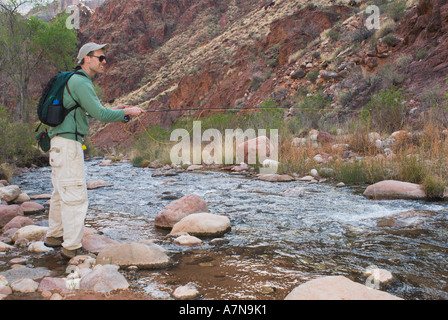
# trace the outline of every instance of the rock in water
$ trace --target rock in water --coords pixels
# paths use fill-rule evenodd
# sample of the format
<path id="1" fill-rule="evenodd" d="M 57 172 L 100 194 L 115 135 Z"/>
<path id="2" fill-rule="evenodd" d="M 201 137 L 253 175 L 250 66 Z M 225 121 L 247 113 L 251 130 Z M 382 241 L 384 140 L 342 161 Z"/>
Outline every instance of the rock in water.
<path id="1" fill-rule="evenodd" d="M 231 226 L 230 221 L 228 217 L 207 213 L 196 213 L 187 216 L 174 225 L 171 231 L 171 234 L 175 234 L 183 232 L 187 232 L 188 234 L 201 236 L 210 235 L 217 235 L 222 234 L 230 230 Z"/>
<path id="2" fill-rule="evenodd" d="M 81 280 L 79 285 L 80 289 L 87 290 L 91 290 L 97 292 L 108 293 L 113 290 L 120 289 L 128 289 L 129 284 L 123 275 L 118 272 L 119 267 L 111 264 L 105 265 L 96 265 L 93 271 L 85 275 Z"/>
<path id="3" fill-rule="evenodd" d="M 402 300 L 402 299 L 385 292 L 369 288 L 366 286 L 352 281 L 342 276 L 328 276 L 309 281 L 293 289 L 285 298 L 285 300 Z"/>
<path id="4" fill-rule="evenodd" d="M 161 268 L 169 265 L 171 261 L 165 253 L 164 249 L 157 245 L 153 244 L 148 245 L 134 242 L 126 242 L 121 244 L 109 246 L 101 250 L 98 254 L 96 264 L 114 264 L 121 267 L 136 266 L 139 268 L 144 269 Z"/>
<path id="5" fill-rule="evenodd" d="M 193 213 L 204 212 L 208 212 L 208 207 L 206 202 L 200 197 L 194 194 L 190 194 L 172 202 L 165 207 L 155 218 L 155 226 L 163 228 L 172 228 L 174 225 L 176 223 L 188 215 Z"/>
<path id="6" fill-rule="evenodd" d="M 363 194 L 366 198 L 373 199 L 401 199 L 418 200 L 422 200 L 426 198 L 426 195 L 423 189 L 420 185 L 412 183 L 393 180 L 386 180 L 374 184 L 367 187 Z"/>

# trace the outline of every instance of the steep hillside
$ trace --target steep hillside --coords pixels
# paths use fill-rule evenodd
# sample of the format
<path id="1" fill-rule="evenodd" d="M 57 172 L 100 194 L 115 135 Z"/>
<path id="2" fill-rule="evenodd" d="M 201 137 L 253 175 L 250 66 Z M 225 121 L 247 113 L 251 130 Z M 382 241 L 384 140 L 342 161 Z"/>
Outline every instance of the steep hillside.
<path id="1" fill-rule="evenodd" d="M 446 6 L 443 1 L 420 0 L 417 6 L 408 1 L 405 18 L 391 19 L 393 11 L 381 12 L 381 30 L 371 32 L 364 27 L 366 2 L 354 7 L 347 5 L 332 5 L 330 1 L 276 1 L 273 6 L 267 7 L 258 1 L 228 1 L 210 0 L 128 1 L 124 3 L 110 0 L 98 9 L 83 29 L 83 39 L 111 43 L 108 73 L 99 79 L 107 100 L 114 99 L 114 104 L 121 103 L 137 105 L 145 109 L 207 107 L 256 107 L 268 99 L 273 99 L 278 105 L 294 107 L 305 96 L 318 92 L 331 99 L 331 108 L 335 110 L 358 110 L 367 104 L 372 94 L 392 86 L 402 87 L 414 97 L 408 102 L 415 115 L 423 115 L 425 93 L 436 85 L 443 89 L 447 72 L 445 42 Z M 124 131 L 121 124 L 96 124 L 92 141 L 99 148 L 123 143 L 129 140 L 130 134 L 144 130 L 141 124 L 157 123 L 168 126 L 180 113 L 150 113 L 130 123 Z M 348 113 L 335 111 L 335 117 L 342 117 Z"/>

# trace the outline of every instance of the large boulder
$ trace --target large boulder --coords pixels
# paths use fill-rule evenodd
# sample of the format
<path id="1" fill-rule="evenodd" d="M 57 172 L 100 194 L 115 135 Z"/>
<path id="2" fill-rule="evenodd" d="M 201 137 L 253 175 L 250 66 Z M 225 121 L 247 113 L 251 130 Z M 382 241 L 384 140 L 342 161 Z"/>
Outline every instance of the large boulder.
<path id="1" fill-rule="evenodd" d="M 171 261 L 165 253 L 165 250 L 156 244 L 145 245 L 147 244 L 132 242 L 126 242 L 121 244 L 109 246 L 101 250 L 98 254 L 96 262 L 98 264 L 113 264 L 121 267 L 136 266 L 142 269 L 149 269 L 165 267 L 169 265 Z"/>
<path id="2" fill-rule="evenodd" d="M 418 200 L 422 200 L 426 198 L 426 195 L 423 188 L 418 184 L 393 180 L 385 180 L 374 184 L 367 187 L 363 194 L 366 198 L 373 199 L 399 199 Z"/>
<path id="3" fill-rule="evenodd" d="M 385 292 L 373 289 L 361 284 L 352 281 L 342 276 L 325 276 L 327 277 L 318 278 L 307 282 L 293 289 L 285 298 L 285 300 L 402 300 L 402 299 Z"/>
<path id="4" fill-rule="evenodd" d="M 193 213 L 204 212 L 209 212 L 208 207 L 206 202 L 200 197 L 194 194 L 190 194 L 172 202 L 165 207 L 155 218 L 155 226 L 162 228 L 172 228 L 174 225 L 176 223 L 188 215 Z"/>
<path id="5" fill-rule="evenodd" d="M 229 218 L 224 216 L 217 215 L 209 213 L 196 213 L 187 216 L 174 225 L 171 231 L 171 234 L 176 234 L 186 232 L 191 235 L 205 236 L 212 235 L 218 235 L 222 234 L 226 232 L 231 229 L 231 224 Z"/>
<path id="6" fill-rule="evenodd" d="M 0 205 L 0 228 L 2 228 L 10 221 L 15 217 L 18 216 L 23 216 L 24 214 L 23 209 L 18 205 Z"/>

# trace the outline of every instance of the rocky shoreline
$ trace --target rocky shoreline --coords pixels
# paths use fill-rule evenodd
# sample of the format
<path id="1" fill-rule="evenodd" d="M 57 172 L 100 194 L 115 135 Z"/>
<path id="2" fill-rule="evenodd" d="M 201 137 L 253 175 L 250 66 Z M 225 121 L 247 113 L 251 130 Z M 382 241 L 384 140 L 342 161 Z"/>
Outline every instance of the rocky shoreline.
<path id="1" fill-rule="evenodd" d="M 43 206 L 37 202 L 48 199 L 50 195 L 46 194 L 29 197 L 16 186 L 8 185 L 0 188 L 2 200 L 0 207 L 0 226 L 2 230 L 0 237 L 0 258 L 4 257 L 3 261 L 7 260 L 8 269 L 0 273 L 0 298 L 5 300 L 26 299 L 49 299 L 54 300 L 67 299 L 116 299 L 131 300 L 154 299 L 149 295 L 143 294 L 131 286 L 132 278 L 138 277 L 139 271 L 169 268 L 173 263 L 170 254 L 163 247 L 163 241 L 151 239 L 134 242 L 119 242 L 109 238 L 88 227 L 82 240 L 83 248 L 92 254 L 84 256 L 77 256 L 69 261 L 62 258 L 59 249 L 46 247 L 44 241 L 47 228 L 33 222 L 33 214 L 42 213 L 50 203 L 48 202 Z M 170 202 L 156 217 L 154 223 L 158 227 L 172 230 L 163 240 L 177 245 L 191 247 L 200 246 L 206 242 L 211 245 L 216 245 L 225 240 L 221 236 L 231 229 L 231 223 L 228 217 L 210 213 L 206 202 L 199 196 L 191 194 Z M 397 297 L 378 290 L 364 290 L 368 288 L 343 277 L 321 277 L 319 281 L 310 281 L 297 287 L 284 298 L 289 299 L 327 299 L 331 298 L 344 299 L 397 299 Z M 199 299 L 202 295 L 194 285 L 187 284 L 176 288 L 171 294 L 171 299 Z M 56 261 L 58 272 L 42 267 L 36 267 L 26 258 L 31 254 L 45 255 Z M 293 181 L 297 178 L 281 175 L 258 176 L 264 181 Z M 394 278 L 391 274 L 384 277 L 387 271 L 379 269 L 373 273 L 377 282 L 385 283 Z M 103 181 L 89 181 L 89 190 L 107 186 Z M 160 168 L 156 174 L 172 172 L 173 168 Z M 309 183 L 318 182 L 311 176 L 300 179 Z M 204 169 L 195 166 L 194 170 Z M 328 282 L 332 285 L 322 285 Z M 347 291 L 352 292 L 347 297 Z"/>

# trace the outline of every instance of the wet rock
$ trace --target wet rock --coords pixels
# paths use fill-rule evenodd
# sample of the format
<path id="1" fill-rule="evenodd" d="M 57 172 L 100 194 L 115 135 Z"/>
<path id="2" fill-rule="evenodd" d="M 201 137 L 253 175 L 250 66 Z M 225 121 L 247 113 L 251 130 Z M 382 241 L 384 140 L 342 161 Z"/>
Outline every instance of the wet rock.
<path id="1" fill-rule="evenodd" d="M 111 186 L 113 185 L 103 180 L 94 180 L 92 181 L 88 181 L 87 184 L 87 189 L 90 190 L 96 189 L 102 187 L 106 187 Z"/>
<path id="2" fill-rule="evenodd" d="M 377 224 L 378 227 L 403 228 L 412 227 L 416 227 L 420 226 L 424 224 L 427 218 L 437 213 L 426 210 L 411 210 L 378 219 Z"/>
<path id="3" fill-rule="evenodd" d="M 366 276 L 373 282 L 375 282 L 381 284 L 385 284 L 391 282 L 394 278 L 394 277 L 391 272 L 384 269 L 377 268 L 373 268 L 366 271 L 364 274 Z"/>
<path id="4" fill-rule="evenodd" d="M 193 213 L 204 212 L 208 212 L 208 207 L 206 202 L 200 197 L 194 194 L 190 194 L 172 202 L 165 207 L 155 218 L 155 226 L 163 228 L 172 228 L 174 225 L 176 223 L 188 215 Z"/>
<path id="5" fill-rule="evenodd" d="M 192 299 L 196 298 L 200 294 L 198 290 L 192 286 L 186 285 L 187 286 L 183 286 L 176 288 L 174 292 L 173 291 L 173 296 L 175 299 L 182 300 Z"/>
<path id="6" fill-rule="evenodd" d="M 106 247 L 99 252 L 96 261 L 97 264 L 114 264 L 123 268 L 125 267 L 134 266 L 143 269 L 161 268 L 170 265 L 170 258 L 165 254 L 165 250 L 159 246 L 154 244 L 149 245 L 133 242 L 126 242 L 121 244 Z"/>
<path id="7" fill-rule="evenodd" d="M 38 253 L 42 253 L 52 251 L 55 249 L 45 246 L 45 245 L 43 241 L 38 241 L 36 242 L 32 242 L 28 247 L 28 251 L 31 252 Z"/>
<path id="8" fill-rule="evenodd" d="M 422 200 L 426 198 L 426 195 L 423 189 L 420 185 L 412 183 L 393 180 L 386 180 L 374 184 L 367 187 L 363 194 L 366 198 L 371 199 L 405 199 Z"/>
<path id="9" fill-rule="evenodd" d="M 11 220 L 15 217 L 18 216 L 22 216 L 24 215 L 23 210 L 19 205 L 1 205 L 0 203 L 0 227 L 2 228 Z"/>
<path id="10" fill-rule="evenodd" d="M 174 240 L 174 243 L 181 245 L 190 246 L 200 245 L 204 242 L 198 238 L 193 236 L 187 235 L 181 235 Z"/>
<path id="11" fill-rule="evenodd" d="M 187 216 L 174 225 L 171 231 L 171 234 L 176 234 L 182 232 L 186 232 L 192 235 L 217 235 L 222 234 L 226 232 L 231 229 L 231 224 L 229 218 L 224 216 L 217 215 L 209 213 L 196 213 Z"/>
<path id="12" fill-rule="evenodd" d="M 24 215 L 27 215 L 36 214 L 44 211 L 46 209 L 41 204 L 34 202 L 25 202 L 21 204 L 21 207 L 24 213 Z"/>
<path id="13" fill-rule="evenodd" d="M 28 225 L 17 230 L 14 235 L 12 241 L 16 242 L 22 239 L 25 239 L 29 241 L 38 241 L 43 238 L 46 234 L 48 227 L 39 226 L 35 225 Z"/>
<path id="14" fill-rule="evenodd" d="M 18 186 L 16 185 L 11 185 L 4 187 L 0 187 L 0 200 L 3 200 L 7 202 L 11 202 L 15 200 L 20 194 L 21 192 Z"/>
<path id="15" fill-rule="evenodd" d="M 108 246 L 117 245 L 119 244 L 119 242 L 98 234 L 85 234 L 82 239 L 82 247 L 88 251 L 90 252 L 97 253 Z"/>
<path id="16" fill-rule="evenodd" d="M 93 271 L 84 276 L 80 281 L 79 285 L 80 289 L 85 290 L 89 290 L 97 292 L 108 293 L 113 290 L 122 289 L 128 289 L 129 284 L 123 275 L 118 272 L 119 266 L 109 264 L 105 265 L 96 265 Z"/>
<path id="17" fill-rule="evenodd" d="M 342 276 L 326 276 L 306 282 L 292 290 L 285 298 L 285 300 L 402 300 L 402 299 L 385 292 L 369 288 L 366 286 L 352 281 Z"/>
<path id="18" fill-rule="evenodd" d="M 33 223 L 35 222 L 31 219 L 27 217 L 23 216 L 16 216 L 6 224 L 3 228 L 3 232 L 7 231 L 7 230 L 15 228 L 19 229 L 26 226 L 35 224 Z"/>

